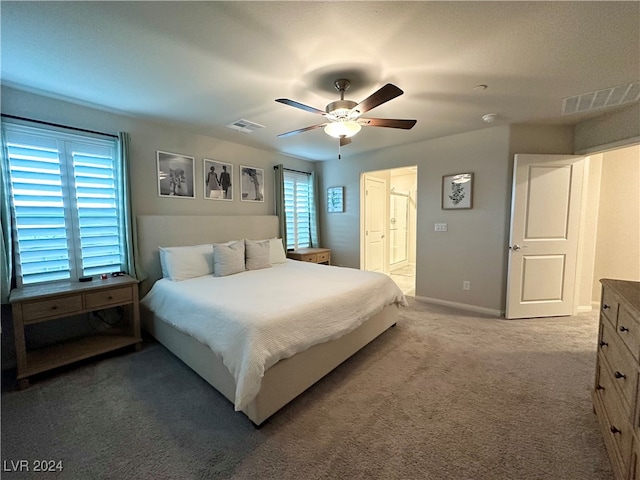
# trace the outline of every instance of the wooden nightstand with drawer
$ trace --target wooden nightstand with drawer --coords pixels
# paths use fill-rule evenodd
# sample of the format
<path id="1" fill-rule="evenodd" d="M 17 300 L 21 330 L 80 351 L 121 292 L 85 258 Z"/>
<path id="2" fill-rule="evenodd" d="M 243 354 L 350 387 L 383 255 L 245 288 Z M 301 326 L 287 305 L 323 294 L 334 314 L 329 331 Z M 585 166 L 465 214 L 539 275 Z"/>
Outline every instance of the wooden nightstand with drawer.
<path id="1" fill-rule="evenodd" d="M 17 367 L 17 377 L 19 388 L 28 388 L 30 376 L 61 366 L 127 346 L 134 345 L 138 351 L 141 345 L 141 336 L 139 314 L 138 280 L 124 275 L 80 283 L 76 281 L 60 282 L 27 286 L 12 290 L 9 301 L 12 305 L 12 309 Z M 126 318 L 122 328 L 116 328 L 36 350 L 27 350 L 25 327 L 31 325 L 104 309 L 123 306 Z"/>
<path id="2" fill-rule="evenodd" d="M 638 395 L 640 384 L 640 282 L 602 279 L 602 294 L 595 383 L 592 395 L 594 408 L 598 418 L 611 464 L 617 480 L 639 480 L 638 457 L 640 434 L 640 399 Z"/>
<path id="3" fill-rule="evenodd" d="M 291 251 L 287 252 L 287 257 L 291 259 L 296 260 L 313 263 L 323 264 L 330 265 L 331 255 L 331 250 L 324 248 L 301 248 Z"/>

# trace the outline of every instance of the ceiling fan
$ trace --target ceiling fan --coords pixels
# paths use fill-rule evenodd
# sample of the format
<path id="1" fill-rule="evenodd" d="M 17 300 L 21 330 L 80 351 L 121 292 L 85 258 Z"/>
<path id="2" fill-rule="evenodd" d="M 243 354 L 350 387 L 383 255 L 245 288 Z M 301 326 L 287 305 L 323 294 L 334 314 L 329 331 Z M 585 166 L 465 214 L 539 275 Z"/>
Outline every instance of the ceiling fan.
<path id="1" fill-rule="evenodd" d="M 402 90 L 389 82 L 360 103 L 344 99 L 344 94 L 351 82 L 347 79 L 339 79 L 334 82 L 335 87 L 340 93 L 340 100 L 329 103 L 324 111 L 289 99 L 276 99 L 277 102 L 323 116 L 328 120 L 322 123 L 280 134 L 278 137 L 284 137 L 324 127 L 325 133 L 340 140 L 339 145 L 343 146 L 351 143 L 351 137 L 360 131 L 362 126 L 370 126 L 405 129 L 410 129 L 416 124 L 417 120 L 362 118 L 361 115 L 386 102 L 403 94 Z"/>

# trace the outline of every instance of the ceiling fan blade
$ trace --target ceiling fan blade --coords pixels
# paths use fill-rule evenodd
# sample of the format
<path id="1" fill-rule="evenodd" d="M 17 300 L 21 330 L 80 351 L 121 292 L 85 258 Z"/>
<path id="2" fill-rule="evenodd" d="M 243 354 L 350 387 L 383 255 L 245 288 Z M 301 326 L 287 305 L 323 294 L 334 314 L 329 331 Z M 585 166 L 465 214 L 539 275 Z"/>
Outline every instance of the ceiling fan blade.
<path id="1" fill-rule="evenodd" d="M 403 91 L 395 85 L 389 83 L 385 85 L 354 107 L 351 111 L 356 111 L 360 114 L 364 113 L 386 102 L 403 94 Z"/>
<path id="2" fill-rule="evenodd" d="M 341 137 L 340 140 L 340 145 L 341 147 L 346 145 L 350 144 L 352 140 L 351 139 L 350 137 Z"/>
<path id="3" fill-rule="evenodd" d="M 391 119 L 367 118 L 358 118 L 358 123 L 368 126 L 385 127 L 392 128 L 407 129 L 411 129 L 417 122 L 417 120 Z"/>
<path id="4" fill-rule="evenodd" d="M 304 110 L 313 113 L 322 115 L 326 115 L 326 112 L 304 104 L 288 99 L 280 98 L 282 99 L 276 99 L 275 101 L 280 103 Z"/>
<path id="5" fill-rule="evenodd" d="M 299 129 L 284 133 L 277 135 L 277 137 L 282 137 L 289 136 L 301 133 L 319 128 L 323 127 L 327 124 L 325 123 L 321 123 L 323 124 L 319 124 Z"/>

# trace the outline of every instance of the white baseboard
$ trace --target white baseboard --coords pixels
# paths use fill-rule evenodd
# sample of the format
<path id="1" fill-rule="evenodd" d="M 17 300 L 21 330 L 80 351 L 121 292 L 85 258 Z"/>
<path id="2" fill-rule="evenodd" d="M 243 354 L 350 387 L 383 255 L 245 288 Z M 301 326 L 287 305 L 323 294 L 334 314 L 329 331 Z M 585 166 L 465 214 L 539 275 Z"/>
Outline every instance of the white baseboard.
<path id="1" fill-rule="evenodd" d="M 494 316 L 503 317 L 505 313 L 500 310 L 493 309 L 466 304 L 427 297 L 415 296 L 416 300 L 421 302 L 445 306 L 456 308 L 463 310 L 492 315 Z"/>
<path id="2" fill-rule="evenodd" d="M 587 305 L 583 306 L 578 306 L 577 308 L 577 312 L 578 314 L 583 313 L 587 313 L 591 312 L 594 309 L 592 305 Z"/>

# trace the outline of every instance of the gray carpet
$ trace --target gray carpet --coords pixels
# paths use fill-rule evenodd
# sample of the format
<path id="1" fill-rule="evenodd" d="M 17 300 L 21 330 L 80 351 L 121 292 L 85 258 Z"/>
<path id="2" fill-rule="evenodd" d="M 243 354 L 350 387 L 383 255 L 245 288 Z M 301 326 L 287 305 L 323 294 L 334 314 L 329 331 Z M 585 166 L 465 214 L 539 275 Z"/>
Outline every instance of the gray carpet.
<path id="1" fill-rule="evenodd" d="M 2 478 L 137 479 L 281 479 L 588 480 L 613 479 L 590 399 L 596 355 L 597 317 L 593 314 L 576 317 L 508 321 L 422 304 L 410 298 L 410 307 L 402 310 L 397 327 L 392 328 L 257 429 L 223 397 L 156 342 L 148 341 L 141 352 L 113 356 L 40 378 L 27 390 L 2 394 L 2 456 L 5 466 Z M 7 473 L 6 461 L 43 459 L 62 460 L 64 470 L 56 474 Z"/>

